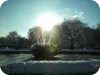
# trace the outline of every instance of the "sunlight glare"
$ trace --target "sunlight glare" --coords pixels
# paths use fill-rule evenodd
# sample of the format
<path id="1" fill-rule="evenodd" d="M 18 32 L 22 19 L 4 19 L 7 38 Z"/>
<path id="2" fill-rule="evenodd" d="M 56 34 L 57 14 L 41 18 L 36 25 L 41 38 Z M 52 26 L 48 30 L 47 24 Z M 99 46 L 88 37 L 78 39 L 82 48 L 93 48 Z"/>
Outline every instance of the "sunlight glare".
<path id="1" fill-rule="evenodd" d="M 45 13 L 43 14 L 38 17 L 38 21 L 37 21 L 39 26 L 40 26 L 44 29 L 42 30 L 49 31 L 53 28 L 53 26 L 59 23 L 60 22 L 60 18 L 57 14 L 51 13 Z"/>

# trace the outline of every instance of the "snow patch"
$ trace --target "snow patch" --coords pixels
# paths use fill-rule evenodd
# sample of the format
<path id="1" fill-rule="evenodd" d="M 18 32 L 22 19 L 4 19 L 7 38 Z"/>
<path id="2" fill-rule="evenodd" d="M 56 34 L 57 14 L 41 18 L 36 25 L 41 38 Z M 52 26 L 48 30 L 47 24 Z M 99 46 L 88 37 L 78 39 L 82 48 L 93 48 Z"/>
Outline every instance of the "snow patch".
<path id="1" fill-rule="evenodd" d="M 9 74 L 7 73 L 14 73 L 12 74 L 18 73 L 16 74 L 20 73 L 24 74 L 22 73 L 55 73 L 53 72 L 58 73 L 92 73 L 90 72 L 94 73 L 98 71 L 100 62 L 99 61 L 95 62 L 93 61 L 90 62 L 88 61 L 89 62 L 85 61 L 78 62 L 80 61 L 75 62 L 71 61 L 31 61 L 27 62 L 24 62 L 11 64 L 4 67 L 2 67 L 2 69 L 5 73 Z"/>

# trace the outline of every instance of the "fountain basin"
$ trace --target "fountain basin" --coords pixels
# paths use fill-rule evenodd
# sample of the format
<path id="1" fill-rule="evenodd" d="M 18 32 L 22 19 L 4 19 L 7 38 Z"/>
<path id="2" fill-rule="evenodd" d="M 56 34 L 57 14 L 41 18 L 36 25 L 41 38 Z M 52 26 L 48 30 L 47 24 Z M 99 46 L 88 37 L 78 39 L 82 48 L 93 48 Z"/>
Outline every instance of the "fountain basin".
<path id="1" fill-rule="evenodd" d="M 92 74 L 97 72 L 99 68 L 99 65 L 98 65 L 100 62 L 94 62 L 90 61 L 86 62 L 87 61 L 80 61 L 82 62 L 78 61 L 76 62 L 70 61 L 30 61 L 26 62 L 23 62 L 11 64 L 4 67 L 2 67 L 3 72 L 7 74 L 34 74 L 38 73 L 45 74 L 45 73 L 47 74 L 56 73 L 56 75 L 59 74 L 63 73 L 64 74 L 90 74 L 90 73 Z"/>

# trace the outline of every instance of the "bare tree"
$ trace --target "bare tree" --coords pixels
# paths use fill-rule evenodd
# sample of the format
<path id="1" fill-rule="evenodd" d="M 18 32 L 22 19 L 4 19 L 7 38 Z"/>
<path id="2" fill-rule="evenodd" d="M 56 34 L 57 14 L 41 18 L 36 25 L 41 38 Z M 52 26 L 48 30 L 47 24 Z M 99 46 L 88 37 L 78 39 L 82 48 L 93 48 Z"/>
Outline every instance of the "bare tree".
<path id="1" fill-rule="evenodd" d="M 75 48 L 80 48 L 78 47 L 82 48 L 86 47 L 90 41 L 91 39 L 92 33 L 92 29 L 88 27 L 86 23 L 84 23 L 77 19 L 73 19 L 75 20 L 65 20 L 60 24 L 54 27 L 53 32 L 52 30 L 53 36 L 52 40 L 54 40 L 55 41 L 56 39 L 56 43 L 60 45 L 62 49 L 63 48 L 71 48 L 73 50 Z M 55 40 L 54 39 L 55 37 Z"/>

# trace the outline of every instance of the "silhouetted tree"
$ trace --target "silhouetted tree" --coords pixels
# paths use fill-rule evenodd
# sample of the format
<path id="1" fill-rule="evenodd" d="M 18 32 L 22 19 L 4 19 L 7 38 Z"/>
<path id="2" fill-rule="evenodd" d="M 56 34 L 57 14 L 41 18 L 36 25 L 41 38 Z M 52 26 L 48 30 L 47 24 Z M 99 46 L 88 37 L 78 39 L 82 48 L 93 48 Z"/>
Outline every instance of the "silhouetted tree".
<path id="1" fill-rule="evenodd" d="M 28 42 L 29 43 L 27 38 L 23 37 L 22 37 L 15 31 L 11 31 L 13 32 L 9 32 L 9 34 L 5 37 L 4 41 L 5 39 L 5 44 L 2 43 L 2 45 L 5 45 L 5 47 L 12 47 L 17 49 L 22 48 L 29 48 Z"/>
<path id="2" fill-rule="evenodd" d="M 5 47 L 6 43 L 6 38 L 4 37 L 0 37 L 0 47 Z"/>
<path id="3" fill-rule="evenodd" d="M 97 25 L 97 29 L 96 27 L 94 35 L 95 45 L 99 45 L 100 47 L 100 21 Z"/>
<path id="4" fill-rule="evenodd" d="M 91 44 L 91 42 L 93 34 L 92 32 L 94 31 L 89 27 L 88 26 L 86 23 L 84 23 L 77 19 L 73 19 L 75 20 L 64 20 L 61 24 L 56 26 L 53 28 L 53 33 L 52 31 L 53 34 L 52 41 L 55 41 L 56 39 L 56 43 L 59 44 L 60 47 L 63 48 L 72 48 L 70 49 L 78 48 L 91 47 L 86 45 Z"/>
<path id="5" fill-rule="evenodd" d="M 18 43 L 17 48 L 29 48 L 30 46 L 29 47 L 29 42 L 27 38 L 23 37 L 19 37 L 18 39 Z"/>
<path id="6" fill-rule="evenodd" d="M 10 46 L 17 46 L 18 44 L 18 38 L 22 36 L 18 35 L 19 34 L 15 31 L 11 31 L 13 32 L 9 32 L 9 33 L 6 37 L 7 43 L 6 44 Z"/>
<path id="7" fill-rule="evenodd" d="M 80 21 L 76 19 L 72 20 L 66 20 L 62 23 L 62 27 L 64 31 L 63 31 L 65 35 L 65 38 L 70 40 L 70 47 L 73 51 L 74 47 L 74 43 L 75 41 L 74 40 L 79 37 L 80 33 L 81 35 L 81 30 L 83 23 Z M 67 38 L 66 36 L 67 34 Z"/>

